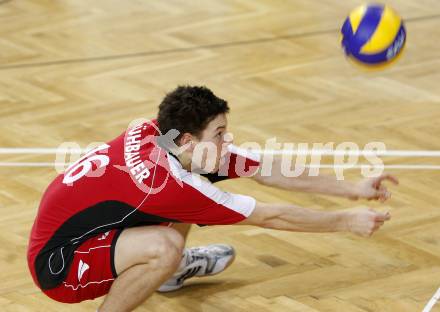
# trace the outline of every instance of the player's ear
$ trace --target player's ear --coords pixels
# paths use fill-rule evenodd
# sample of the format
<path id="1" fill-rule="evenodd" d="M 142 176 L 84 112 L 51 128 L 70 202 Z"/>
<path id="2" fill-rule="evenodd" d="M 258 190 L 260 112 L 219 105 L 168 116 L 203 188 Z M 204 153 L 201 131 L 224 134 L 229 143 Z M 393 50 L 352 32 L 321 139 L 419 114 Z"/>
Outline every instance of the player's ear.
<path id="1" fill-rule="evenodd" d="M 179 144 L 180 148 L 185 150 L 188 151 L 193 151 L 194 149 L 195 144 L 193 136 L 189 133 L 184 133 L 179 140 Z"/>

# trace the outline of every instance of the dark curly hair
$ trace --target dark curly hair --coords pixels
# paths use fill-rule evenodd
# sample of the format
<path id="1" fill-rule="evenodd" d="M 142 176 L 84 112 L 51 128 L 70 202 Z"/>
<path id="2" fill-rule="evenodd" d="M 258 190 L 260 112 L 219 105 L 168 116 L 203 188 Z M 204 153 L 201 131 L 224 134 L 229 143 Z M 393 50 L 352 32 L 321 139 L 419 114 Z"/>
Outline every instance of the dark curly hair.
<path id="1" fill-rule="evenodd" d="M 214 119 L 220 114 L 229 112 L 229 108 L 226 101 L 214 95 L 211 90 L 204 86 L 178 86 L 176 89 L 166 95 L 159 106 L 158 121 L 159 128 L 162 134 L 166 134 L 169 130 L 174 129 L 179 130 L 179 136 L 174 139 L 176 143 L 184 133 L 189 133 L 198 137 L 206 127 L 210 121 Z"/>

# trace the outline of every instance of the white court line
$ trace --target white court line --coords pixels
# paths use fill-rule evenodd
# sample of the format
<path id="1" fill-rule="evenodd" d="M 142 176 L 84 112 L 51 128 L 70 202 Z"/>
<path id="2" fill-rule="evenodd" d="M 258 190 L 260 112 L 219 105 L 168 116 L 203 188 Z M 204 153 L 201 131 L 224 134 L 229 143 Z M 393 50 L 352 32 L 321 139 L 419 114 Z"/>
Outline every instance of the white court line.
<path id="1" fill-rule="evenodd" d="M 0 162 L 0 167 L 48 167 L 63 166 L 71 164 L 69 163 L 62 163 L 40 162 Z M 320 165 L 306 165 L 303 167 L 309 168 L 313 168 L 332 169 L 336 168 L 347 169 L 363 169 L 361 168 L 371 169 L 375 167 L 381 167 L 383 166 L 372 166 L 371 164 L 349 165 L 339 165 L 324 164 Z M 440 170 L 440 165 L 383 165 L 384 169 L 407 170 Z"/>
<path id="2" fill-rule="evenodd" d="M 440 165 L 392 165 L 374 166 L 370 164 L 348 165 L 339 165 L 323 164 L 319 164 L 317 165 L 306 165 L 303 167 L 310 168 L 317 168 L 332 169 L 336 168 L 347 169 L 360 169 L 364 168 L 369 169 L 378 168 L 376 167 L 387 169 L 420 170 L 440 170 Z"/>
<path id="3" fill-rule="evenodd" d="M 47 162 L 0 162 L 0 167 L 55 167 L 56 164 L 55 163 Z M 58 165 L 62 166 L 66 164 L 62 163 L 60 163 L 56 165 Z"/>
<path id="4" fill-rule="evenodd" d="M 388 157 L 392 156 L 407 157 L 440 157 L 440 151 L 418 150 L 336 150 L 314 149 L 303 150 L 263 150 L 262 151 L 254 150 L 253 152 L 260 154 L 287 155 L 311 155 L 334 156 L 381 156 Z"/>
<path id="5" fill-rule="evenodd" d="M 422 312 L 430 312 L 433 307 L 437 302 L 440 298 L 440 288 L 439 288 L 424 308 Z"/>
<path id="6" fill-rule="evenodd" d="M 65 149 L 51 148 L 0 148 L 0 154 L 56 154 L 57 152 L 64 153 L 83 153 L 90 150 L 91 149 L 84 149 L 72 148 L 68 149 L 64 148 Z"/>
<path id="7" fill-rule="evenodd" d="M 371 156 L 376 156 L 423 157 L 440 157 L 440 151 L 431 150 L 342 150 L 316 149 L 302 149 L 296 150 L 253 150 L 251 151 L 258 154 L 289 155 L 303 155 L 340 156 L 344 155 Z M 0 148 L 0 154 L 54 154 L 59 153 L 80 154 L 88 151 L 91 149 L 71 148 Z M 62 166 L 67 165 L 64 163 L 42 162 L 0 162 L 0 167 L 54 167 L 55 165 Z M 440 170 L 440 165 L 384 165 L 383 169 L 410 170 Z M 319 165 L 306 165 L 307 168 L 328 168 L 333 169 L 337 168 L 348 169 L 374 168 L 371 164 L 347 165 Z M 246 153 L 246 149 L 238 148 L 241 152 Z"/>
<path id="8" fill-rule="evenodd" d="M 252 152 L 260 154 L 269 154 L 280 155 L 284 154 L 289 155 L 317 155 L 328 156 L 343 155 L 350 156 L 348 155 L 367 156 L 382 156 L 387 157 L 391 156 L 408 157 L 440 157 L 440 151 L 434 150 L 340 150 L 318 149 L 301 149 L 297 150 L 293 149 L 294 150 L 252 150 Z M 66 153 L 73 153 L 77 154 L 84 153 L 92 149 L 64 148 L 0 148 L 0 154 L 47 154 Z M 246 151 L 246 150 L 238 147 L 239 150 Z"/>

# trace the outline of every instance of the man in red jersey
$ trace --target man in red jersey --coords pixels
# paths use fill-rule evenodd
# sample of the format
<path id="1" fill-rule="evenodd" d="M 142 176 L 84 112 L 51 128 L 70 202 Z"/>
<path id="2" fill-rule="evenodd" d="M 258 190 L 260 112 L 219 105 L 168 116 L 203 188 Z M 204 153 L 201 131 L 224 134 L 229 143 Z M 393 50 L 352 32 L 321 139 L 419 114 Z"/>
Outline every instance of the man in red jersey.
<path id="1" fill-rule="evenodd" d="M 250 154 L 244 155 L 226 140 L 228 104 L 204 87 L 183 86 L 167 94 L 159 107 L 158 119 L 135 125 L 115 139 L 88 152 L 51 183 L 43 196 L 31 234 L 28 251 L 28 263 L 33 279 L 46 295 L 60 302 L 74 303 L 108 294 L 98 311 L 130 311 L 139 305 L 155 291 L 172 291 L 181 288 L 185 280 L 191 277 L 213 275 L 224 271 L 234 261 L 235 253 L 232 247 L 222 243 L 193 248 L 185 248 L 185 243 L 191 224 L 210 225 L 242 224 L 289 231 L 318 232 L 347 231 L 368 237 L 390 218 L 389 214 L 367 209 L 352 209 L 335 212 L 318 211 L 287 204 L 275 204 L 261 203 L 249 196 L 225 192 L 214 186 L 214 182 L 237 177 L 251 177 L 260 183 L 280 188 L 347 197 L 352 199 L 363 198 L 385 201 L 390 195 L 382 181 L 387 180 L 397 183 L 395 177 L 383 175 L 356 183 L 338 180 L 329 176 L 309 177 L 306 171 L 297 178 L 285 177 L 279 172 L 280 160 L 275 158 L 273 173 L 268 176 L 261 174 L 261 166 L 258 157 Z"/>

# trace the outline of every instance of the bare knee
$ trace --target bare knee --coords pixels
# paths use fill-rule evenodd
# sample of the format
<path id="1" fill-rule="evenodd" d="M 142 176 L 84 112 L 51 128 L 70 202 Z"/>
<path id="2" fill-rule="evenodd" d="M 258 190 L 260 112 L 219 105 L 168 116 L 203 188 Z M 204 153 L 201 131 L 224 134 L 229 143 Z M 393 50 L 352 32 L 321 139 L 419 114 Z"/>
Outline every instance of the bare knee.
<path id="1" fill-rule="evenodd" d="M 125 229 L 121 234 L 116 245 L 115 260 L 115 267 L 118 274 L 132 266 L 139 264 L 148 264 L 156 270 L 175 270 L 179 264 L 181 259 L 184 246 L 184 238 L 175 230 L 171 228 L 159 226 L 147 226 L 143 227 Z"/>
<path id="2" fill-rule="evenodd" d="M 153 260 L 157 260 L 156 261 L 155 265 L 160 267 L 163 266 L 170 266 L 174 267 L 179 265 L 182 255 L 185 241 L 181 234 L 175 230 L 171 228 L 166 228 L 166 230 L 158 241 L 156 247 L 156 252 Z"/>

